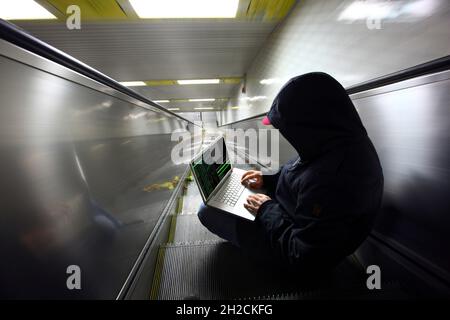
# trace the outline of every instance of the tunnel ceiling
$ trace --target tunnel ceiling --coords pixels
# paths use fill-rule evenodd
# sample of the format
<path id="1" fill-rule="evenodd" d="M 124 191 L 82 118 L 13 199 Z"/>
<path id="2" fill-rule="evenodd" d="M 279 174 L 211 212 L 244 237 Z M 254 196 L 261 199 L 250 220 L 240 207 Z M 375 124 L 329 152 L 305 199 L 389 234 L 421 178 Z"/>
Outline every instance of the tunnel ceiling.
<path id="1" fill-rule="evenodd" d="M 220 109 L 227 105 L 228 100 L 238 88 L 250 64 L 269 35 L 290 11 L 297 1 L 293 0 L 240 0 L 236 18 L 224 19 L 140 19 L 127 0 L 40 0 L 36 1 L 58 18 L 54 20 L 12 21 L 35 36 L 119 81 L 146 81 L 146 86 L 132 88 L 153 100 L 170 100 L 160 104 L 176 111 L 196 111 L 197 107 Z M 69 30 L 66 26 L 65 9 L 73 3 L 81 8 L 81 30 Z M 196 85 L 178 85 L 176 81 L 183 79 L 220 79 L 220 84 Z M 215 102 L 189 102 L 188 99 L 200 99 L 215 98 Z"/>

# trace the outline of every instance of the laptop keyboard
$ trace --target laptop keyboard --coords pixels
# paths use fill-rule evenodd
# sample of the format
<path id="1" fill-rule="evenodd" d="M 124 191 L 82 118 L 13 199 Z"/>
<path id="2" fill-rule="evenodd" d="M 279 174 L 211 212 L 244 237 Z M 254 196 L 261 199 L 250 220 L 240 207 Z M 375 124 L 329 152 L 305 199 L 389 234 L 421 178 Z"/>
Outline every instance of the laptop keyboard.
<path id="1" fill-rule="evenodd" d="M 245 187 L 241 184 L 240 180 L 241 176 L 237 174 L 232 173 L 229 178 L 225 185 L 220 192 L 217 197 L 217 201 L 224 203 L 232 207 L 234 207 Z"/>

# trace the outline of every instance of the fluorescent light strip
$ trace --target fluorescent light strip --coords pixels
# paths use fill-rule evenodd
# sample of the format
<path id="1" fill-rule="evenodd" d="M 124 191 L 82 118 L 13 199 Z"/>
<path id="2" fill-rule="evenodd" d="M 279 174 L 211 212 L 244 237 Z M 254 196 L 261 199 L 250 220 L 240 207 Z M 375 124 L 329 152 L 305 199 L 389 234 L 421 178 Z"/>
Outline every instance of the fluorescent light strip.
<path id="1" fill-rule="evenodd" d="M 7 20 L 36 20 L 43 19 L 41 20 L 50 19 L 58 19 L 54 15 L 33 0 L 14 0 L 6 1 L 2 0 L 4 1 L 0 1 L 0 18 Z"/>
<path id="2" fill-rule="evenodd" d="M 173 111 L 178 111 L 181 109 L 179 108 L 168 108 L 168 110 Z"/>
<path id="3" fill-rule="evenodd" d="M 207 98 L 205 99 L 188 99 L 189 102 L 211 102 L 217 100 L 213 98 Z"/>
<path id="4" fill-rule="evenodd" d="M 253 97 L 245 97 L 241 99 L 244 100 L 245 100 L 253 102 L 254 101 L 258 101 L 265 100 L 268 98 L 265 96 L 255 96 Z"/>
<path id="5" fill-rule="evenodd" d="M 198 108 L 194 108 L 194 110 L 212 110 L 215 108 L 211 107 L 196 107 Z"/>
<path id="6" fill-rule="evenodd" d="M 124 82 L 120 82 L 120 84 L 121 84 L 128 87 L 141 86 L 146 86 L 146 83 L 142 81 L 126 81 Z"/>
<path id="7" fill-rule="evenodd" d="M 260 84 L 266 85 L 270 85 L 272 84 L 281 82 L 281 80 L 277 78 L 271 78 L 267 79 L 262 79 L 260 82 Z"/>
<path id="8" fill-rule="evenodd" d="M 220 83 L 220 79 L 194 79 L 192 80 L 177 80 L 177 83 L 180 85 L 187 85 L 204 84 L 218 84 Z"/>
<path id="9" fill-rule="evenodd" d="M 155 103 L 168 103 L 171 101 L 169 100 L 154 100 Z"/>
<path id="10" fill-rule="evenodd" d="M 234 18 L 236 17 L 239 4 L 239 0 L 158 0 L 129 0 L 129 1 L 139 18 Z"/>

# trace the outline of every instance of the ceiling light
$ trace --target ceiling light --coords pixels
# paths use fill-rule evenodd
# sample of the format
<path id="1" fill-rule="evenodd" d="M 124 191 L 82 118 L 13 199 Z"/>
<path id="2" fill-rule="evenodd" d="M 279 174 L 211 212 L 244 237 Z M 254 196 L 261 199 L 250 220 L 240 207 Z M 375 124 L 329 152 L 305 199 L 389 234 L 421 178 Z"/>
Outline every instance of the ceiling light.
<path id="1" fill-rule="evenodd" d="M 13 0 L 9 1 L 1 1 L 0 8 L 0 18 L 7 20 L 27 20 L 50 19 L 56 19 L 56 16 L 55 16 L 39 4 L 32 0 Z"/>
<path id="2" fill-rule="evenodd" d="M 128 87 L 141 86 L 146 86 L 146 83 L 142 81 L 126 81 L 124 82 L 120 82 L 120 84 L 121 84 Z"/>
<path id="3" fill-rule="evenodd" d="M 404 0 L 390 1 L 386 0 L 370 1 L 364 1 L 360 0 L 352 3 L 344 9 L 338 17 L 338 21 L 345 21 L 352 22 L 358 20 L 393 20 L 397 22 L 412 21 L 416 18 L 425 17 L 431 15 L 438 8 L 441 1 L 439 0 Z"/>
<path id="4" fill-rule="evenodd" d="M 352 20 L 350 21 L 361 19 L 366 19 L 368 15 L 369 13 L 370 15 L 370 6 L 373 4 L 367 3 L 367 4 L 361 1 L 356 1 L 347 6 L 345 10 L 341 12 L 340 16 L 338 18 L 339 21 L 344 20 Z"/>
<path id="5" fill-rule="evenodd" d="M 211 102 L 217 100 L 213 98 L 207 98 L 205 99 L 190 99 L 187 101 L 192 102 Z"/>
<path id="6" fill-rule="evenodd" d="M 169 100 L 154 100 L 155 103 L 168 103 L 171 101 Z"/>
<path id="7" fill-rule="evenodd" d="M 265 100 L 268 98 L 265 96 L 255 96 L 253 97 L 245 97 L 241 99 L 244 100 L 245 100 L 253 102 L 254 101 L 258 101 Z"/>
<path id="8" fill-rule="evenodd" d="M 233 106 L 235 107 L 231 107 L 231 109 L 236 110 L 240 108 L 239 106 Z"/>
<path id="9" fill-rule="evenodd" d="M 260 82 L 260 84 L 267 85 L 271 85 L 271 84 L 280 82 L 280 79 L 276 78 L 271 78 L 267 79 L 262 79 Z"/>
<path id="10" fill-rule="evenodd" d="M 236 16 L 239 3 L 239 0 L 129 0 L 132 6 L 139 18 L 235 18 Z"/>
<path id="11" fill-rule="evenodd" d="M 146 115 L 147 113 L 146 111 L 142 111 L 144 112 L 140 112 L 135 114 L 129 114 L 129 118 L 133 119 L 137 119 L 142 117 Z"/>
<path id="12" fill-rule="evenodd" d="M 212 110 L 215 108 L 211 107 L 198 107 L 193 109 L 197 110 Z"/>
<path id="13" fill-rule="evenodd" d="M 173 111 L 177 111 L 181 109 L 179 108 L 168 108 L 168 110 Z"/>
<path id="14" fill-rule="evenodd" d="M 248 100 L 253 101 L 258 101 L 265 100 L 268 98 L 265 96 L 253 96 L 255 97 L 250 97 L 250 99 Z"/>
<path id="15" fill-rule="evenodd" d="M 359 0 L 352 3 L 342 11 L 338 18 L 338 22 L 343 20 L 352 22 L 356 20 L 377 19 L 396 18 L 399 13 L 396 9 L 402 2 L 396 2 L 384 1 L 368 2 Z"/>
<path id="16" fill-rule="evenodd" d="M 194 79 L 192 80 L 177 80 L 177 83 L 180 85 L 186 85 L 203 84 L 218 84 L 220 83 L 220 79 Z"/>

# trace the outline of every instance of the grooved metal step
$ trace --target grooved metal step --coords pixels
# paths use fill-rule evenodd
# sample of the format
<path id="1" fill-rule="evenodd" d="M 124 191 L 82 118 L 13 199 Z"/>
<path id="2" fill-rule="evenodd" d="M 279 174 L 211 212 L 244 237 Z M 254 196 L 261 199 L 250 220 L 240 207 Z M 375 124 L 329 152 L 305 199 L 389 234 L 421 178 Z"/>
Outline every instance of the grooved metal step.
<path id="1" fill-rule="evenodd" d="M 188 215 L 178 215 L 172 223 L 175 223 L 175 226 L 173 239 L 173 243 L 179 243 L 201 241 L 216 240 L 220 240 L 220 238 L 211 232 L 201 224 L 196 214 L 190 214 Z"/>
<path id="2" fill-rule="evenodd" d="M 273 267 L 256 263 L 250 260 L 243 253 L 228 242 L 220 241 L 205 241 L 196 243 L 165 245 L 160 248 L 156 273 L 150 298 L 163 300 L 192 298 L 205 299 L 236 299 L 250 297 L 259 297 L 311 290 L 310 284 L 304 286 L 292 281 L 292 277 Z M 365 283 L 360 269 L 348 259 L 338 268 L 334 276 L 338 281 L 327 282 L 326 287 L 337 295 L 342 291 L 342 285 L 350 287 L 356 283 Z M 320 283 L 322 289 L 324 284 Z"/>
<path id="3" fill-rule="evenodd" d="M 333 290 L 321 289 L 313 291 L 308 291 L 285 294 L 262 296 L 248 298 L 247 300 L 301 300 L 328 299 L 332 298 L 332 299 L 371 300 L 403 300 L 411 298 L 402 288 L 398 282 L 382 282 L 380 290 L 369 290 L 363 285 L 348 288 L 341 291 L 337 297 L 336 293 Z"/>

